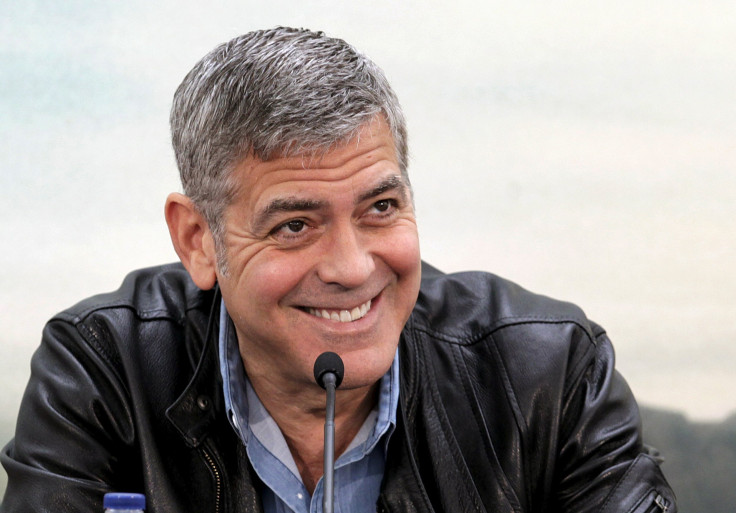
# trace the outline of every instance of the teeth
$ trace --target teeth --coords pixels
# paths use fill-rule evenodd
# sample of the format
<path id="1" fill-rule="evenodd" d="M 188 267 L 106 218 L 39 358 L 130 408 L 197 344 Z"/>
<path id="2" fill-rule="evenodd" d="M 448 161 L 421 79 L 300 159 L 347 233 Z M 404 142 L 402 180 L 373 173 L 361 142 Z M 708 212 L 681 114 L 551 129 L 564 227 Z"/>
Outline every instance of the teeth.
<path id="1" fill-rule="evenodd" d="M 371 307 L 371 300 L 351 310 L 332 310 L 309 308 L 307 310 L 311 315 L 339 322 L 349 322 L 357 320 L 365 316 Z"/>

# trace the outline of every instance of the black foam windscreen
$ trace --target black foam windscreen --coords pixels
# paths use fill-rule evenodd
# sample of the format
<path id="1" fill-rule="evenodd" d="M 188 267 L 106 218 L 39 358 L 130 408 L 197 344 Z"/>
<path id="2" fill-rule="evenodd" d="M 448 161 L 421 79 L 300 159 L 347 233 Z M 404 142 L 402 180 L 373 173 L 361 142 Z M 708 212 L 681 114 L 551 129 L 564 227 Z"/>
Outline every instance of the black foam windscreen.
<path id="1" fill-rule="evenodd" d="M 336 389 L 341 384 L 344 373 L 344 365 L 340 356 L 333 352 L 328 351 L 319 355 L 314 364 L 314 376 L 317 383 L 323 388 L 325 388 L 323 377 L 328 371 L 336 376 Z"/>

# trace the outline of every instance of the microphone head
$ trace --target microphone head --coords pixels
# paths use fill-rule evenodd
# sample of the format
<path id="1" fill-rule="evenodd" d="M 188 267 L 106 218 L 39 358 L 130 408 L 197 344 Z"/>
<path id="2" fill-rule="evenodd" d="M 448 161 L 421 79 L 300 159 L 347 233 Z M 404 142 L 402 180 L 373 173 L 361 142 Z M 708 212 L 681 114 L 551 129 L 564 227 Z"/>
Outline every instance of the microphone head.
<path id="1" fill-rule="evenodd" d="M 332 373 L 336 376 L 335 388 L 339 387 L 342 381 L 344 373 L 344 365 L 340 356 L 333 352 L 328 351 L 319 355 L 314 364 L 314 376 L 316 381 L 323 389 L 325 388 L 324 379 L 324 375 L 327 373 Z"/>

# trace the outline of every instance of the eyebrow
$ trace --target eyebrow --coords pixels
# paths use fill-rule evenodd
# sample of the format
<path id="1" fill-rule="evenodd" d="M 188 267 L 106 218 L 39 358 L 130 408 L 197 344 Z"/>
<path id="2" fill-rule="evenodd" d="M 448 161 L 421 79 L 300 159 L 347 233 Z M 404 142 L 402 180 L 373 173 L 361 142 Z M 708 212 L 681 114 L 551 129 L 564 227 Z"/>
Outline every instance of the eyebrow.
<path id="1" fill-rule="evenodd" d="M 400 190 L 402 199 L 406 200 L 406 184 L 402 177 L 398 175 L 394 175 L 385 179 L 372 189 L 362 194 L 358 198 L 360 202 L 373 198 L 392 190 Z"/>
<path id="2" fill-rule="evenodd" d="M 293 197 L 287 197 L 283 198 L 276 198 L 267 205 L 254 216 L 254 231 L 259 232 L 268 224 L 270 220 L 279 214 L 300 211 L 315 211 L 325 207 L 325 202 L 317 200 L 305 199 Z"/>
<path id="3" fill-rule="evenodd" d="M 257 233 L 263 230 L 273 218 L 283 213 L 313 211 L 324 209 L 327 205 L 326 201 L 291 197 L 284 197 L 282 198 L 275 198 L 254 216 L 253 231 Z M 373 188 L 361 194 L 358 198 L 358 202 L 362 202 L 381 195 L 389 191 L 396 190 L 400 190 L 402 199 L 406 200 L 406 183 L 400 175 L 394 175 L 383 180 Z"/>

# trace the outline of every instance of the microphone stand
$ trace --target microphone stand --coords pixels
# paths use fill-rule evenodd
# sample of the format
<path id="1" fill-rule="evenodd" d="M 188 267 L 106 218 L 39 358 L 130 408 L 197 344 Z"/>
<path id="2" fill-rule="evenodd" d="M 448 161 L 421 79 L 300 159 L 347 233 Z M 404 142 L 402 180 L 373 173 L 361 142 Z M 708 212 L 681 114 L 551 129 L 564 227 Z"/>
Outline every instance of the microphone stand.
<path id="1" fill-rule="evenodd" d="M 327 395 L 326 406 L 326 414 L 324 430 L 324 464 L 323 513 L 333 513 L 334 489 L 334 460 L 335 426 L 334 422 L 335 412 L 335 402 L 336 378 L 334 373 L 329 372 L 325 374 L 323 379 Z"/>
<path id="2" fill-rule="evenodd" d="M 335 414 L 335 396 L 337 387 L 341 384 L 344 373 L 344 365 L 338 354 L 331 352 L 325 352 L 318 357 L 314 365 L 314 376 L 316 381 L 326 392 L 326 408 L 324 433 L 323 484 L 323 513 L 333 513 L 334 501 L 334 480 Z"/>

